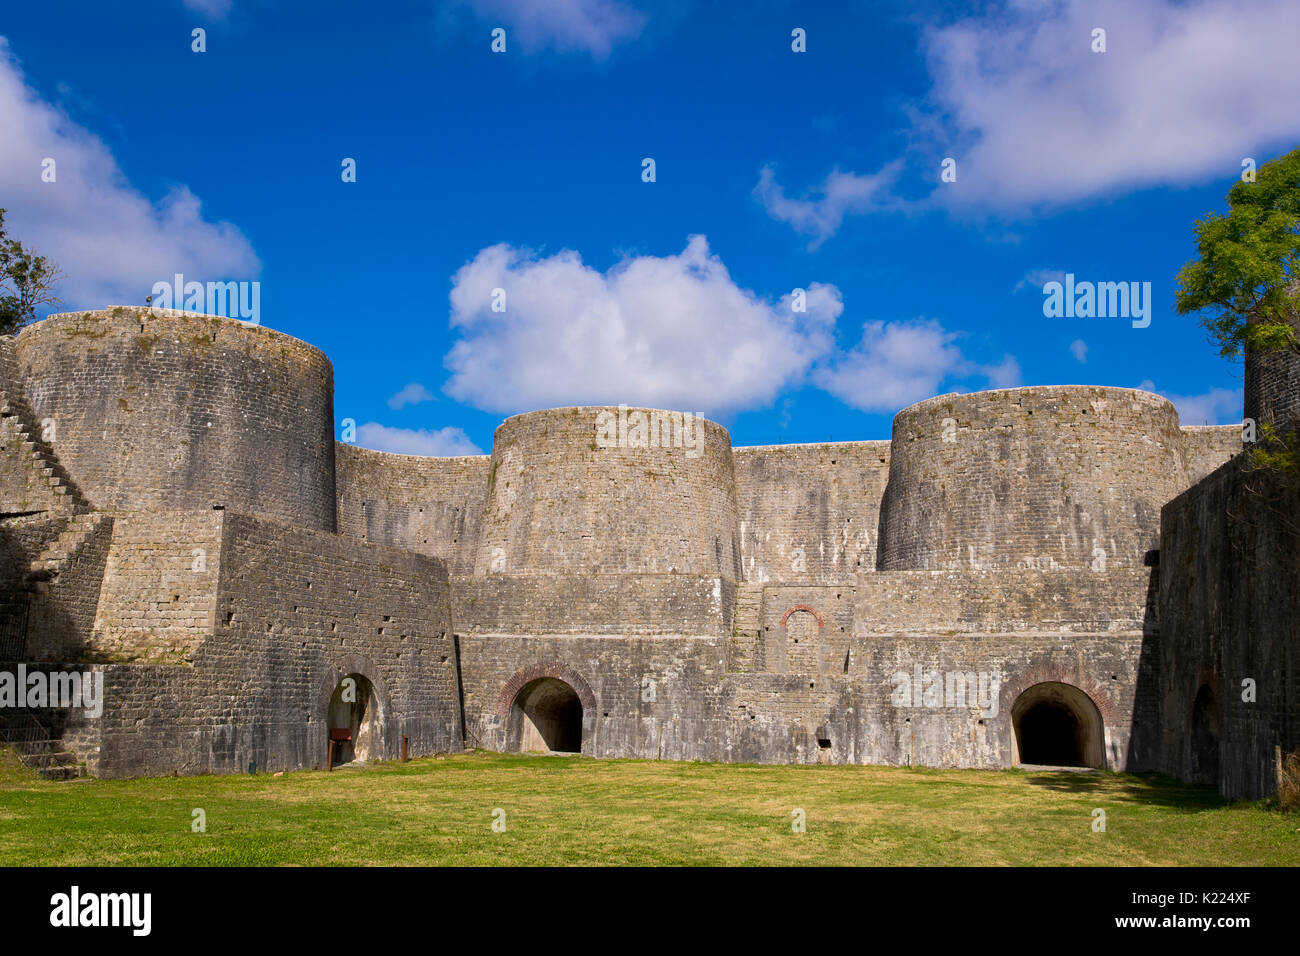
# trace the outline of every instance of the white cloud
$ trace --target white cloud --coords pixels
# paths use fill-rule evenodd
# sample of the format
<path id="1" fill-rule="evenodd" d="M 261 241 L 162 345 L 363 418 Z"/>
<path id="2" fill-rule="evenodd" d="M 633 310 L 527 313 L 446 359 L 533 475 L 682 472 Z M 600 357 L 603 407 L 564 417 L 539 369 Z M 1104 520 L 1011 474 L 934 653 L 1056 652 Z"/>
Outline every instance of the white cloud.
<path id="1" fill-rule="evenodd" d="M 1078 362 L 1082 364 L 1086 364 L 1088 347 L 1084 341 L 1080 339 L 1076 339 L 1070 344 L 1069 349 L 1071 353 Z"/>
<path id="2" fill-rule="evenodd" d="M 370 421 L 357 427 L 357 442 L 360 446 L 376 450 L 402 454 L 436 457 L 479 455 L 484 454 L 468 437 L 462 428 L 450 426 L 435 430 L 406 429 L 390 427 Z"/>
<path id="3" fill-rule="evenodd" d="M 503 26 L 507 31 L 507 49 L 515 42 L 526 52 L 535 52 L 548 47 L 561 52 L 582 51 L 600 60 L 606 58 L 617 43 L 637 37 L 648 20 L 644 13 L 620 0 L 461 0 L 474 9 L 480 18 L 494 21 L 493 26 Z"/>
<path id="4" fill-rule="evenodd" d="M 1243 157 L 1266 158 L 1272 148 L 1292 146 L 1300 130 L 1300 57 L 1295 54 L 1300 32 L 1300 5 L 1293 0 L 1146 0 L 1049 0 L 1018 4 L 927 32 L 923 45 L 934 85 L 930 98 L 949 136 L 939 141 L 944 154 L 958 157 L 959 181 L 935 190 L 941 201 L 982 205 L 1057 204 L 1162 184 L 1180 184 L 1236 177 Z M 1107 53 L 1091 53 L 1091 32 L 1099 25 L 1107 30 Z"/>
<path id="5" fill-rule="evenodd" d="M 388 399 L 388 406 L 395 410 L 400 410 L 406 406 L 434 400 L 435 396 L 428 391 L 421 383 L 410 383 Z"/>
<path id="6" fill-rule="evenodd" d="M 1065 274 L 1064 270 L 1042 269 L 1033 269 L 1028 272 L 1020 279 L 1012 290 L 1012 294 L 1019 293 L 1022 289 L 1027 287 L 1040 292 L 1045 284 L 1052 281 L 1065 282 Z"/>
<path id="7" fill-rule="evenodd" d="M 189 11 L 206 17 L 212 20 L 222 20 L 230 13 L 234 0 L 183 0 L 184 7 Z"/>
<path id="8" fill-rule="evenodd" d="M 776 181 L 774 168 L 770 165 L 764 166 L 753 192 L 773 219 L 789 223 L 799 233 L 813 237 L 811 248 L 818 247 L 838 230 L 846 214 L 879 211 L 895 205 L 889 196 L 889 190 L 902 168 L 902 160 L 895 160 L 874 174 L 862 175 L 834 169 L 816 191 L 821 197 L 816 199 L 790 199 Z"/>
<path id="9" fill-rule="evenodd" d="M 582 403 L 643 404 L 715 414 L 766 405 L 833 349 L 831 329 L 844 308 L 837 287 L 809 282 L 806 313 L 793 313 L 789 294 L 774 303 L 736 285 L 703 236 L 692 236 L 681 255 L 629 257 L 603 273 L 583 263 L 580 254 L 567 250 L 543 259 L 504 244 L 485 248 L 453 277 L 450 324 L 462 334 L 444 360 L 452 375 L 445 389 L 453 397 L 489 411 L 507 412 Z M 506 311 L 491 312 L 494 288 L 506 291 Z"/>
<path id="10" fill-rule="evenodd" d="M 909 322 L 870 322 L 864 325 L 860 342 L 828 366 L 817 369 L 812 377 L 816 385 L 853 407 L 862 411 L 889 413 L 940 393 L 944 382 L 959 379 L 982 378 L 984 387 L 1010 387 L 1020 384 L 1020 368 L 1011 355 L 994 365 L 980 365 L 969 360 L 955 343 L 961 334 L 946 330 L 935 320 L 917 320 Z"/>
<path id="11" fill-rule="evenodd" d="M 206 221 L 200 212 L 200 201 L 186 186 L 178 186 L 154 203 L 130 186 L 105 144 L 29 88 L 5 38 L 0 37 L 0 180 L 0 201 L 7 210 L 6 225 L 11 235 L 36 252 L 53 259 L 67 276 L 56 290 L 68 307 L 101 307 L 108 304 L 143 304 L 155 281 L 168 280 L 177 272 L 199 281 L 256 279 L 261 264 L 246 238 L 231 223 Z M 55 160 L 56 182 L 42 182 L 42 162 L 46 157 Z"/>
<path id="12" fill-rule="evenodd" d="M 1136 387 L 1143 390 L 1156 392 L 1170 400 L 1177 408 L 1181 425 L 1186 426 L 1200 425 L 1233 424 L 1241 421 L 1243 404 L 1243 389 L 1213 388 L 1201 395 L 1179 395 L 1156 389 L 1153 382 L 1147 378 Z"/>

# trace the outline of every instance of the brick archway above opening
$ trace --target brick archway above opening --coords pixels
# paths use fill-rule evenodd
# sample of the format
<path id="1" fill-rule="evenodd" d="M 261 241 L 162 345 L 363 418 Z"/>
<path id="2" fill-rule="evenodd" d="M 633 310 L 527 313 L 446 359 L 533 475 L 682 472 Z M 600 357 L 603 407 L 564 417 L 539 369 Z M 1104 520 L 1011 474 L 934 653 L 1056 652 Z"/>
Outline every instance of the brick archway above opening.
<path id="1" fill-rule="evenodd" d="M 1105 727 L 1116 727 L 1116 706 L 1107 690 L 1097 681 L 1079 674 L 1076 670 L 1050 665 L 1038 665 L 1020 672 L 1001 686 L 1000 705 L 1004 713 L 1010 715 L 1017 699 L 1033 686 L 1044 683 L 1058 683 L 1071 686 L 1083 692 L 1097 708 Z"/>
<path id="2" fill-rule="evenodd" d="M 579 674 L 566 664 L 556 661 L 535 664 L 516 672 L 504 686 L 499 696 L 496 711 L 499 716 L 505 717 L 509 715 L 511 706 L 519 692 L 527 685 L 536 680 L 547 678 L 557 679 L 567 684 L 575 691 L 583 708 L 584 715 L 595 715 L 596 701 L 594 694 L 587 683 Z"/>
<path id="3" fill-rule="evenodd" d="M 823 628 L 825 624 L 823 617 L 811 606 L 802 604 L 790 607 L 784 614 L 779 624 L 783 628 L 787 626 L 787 622 L 791 615 L 801 611 L 811 613 L 817 621 L 819 628 Z"/>

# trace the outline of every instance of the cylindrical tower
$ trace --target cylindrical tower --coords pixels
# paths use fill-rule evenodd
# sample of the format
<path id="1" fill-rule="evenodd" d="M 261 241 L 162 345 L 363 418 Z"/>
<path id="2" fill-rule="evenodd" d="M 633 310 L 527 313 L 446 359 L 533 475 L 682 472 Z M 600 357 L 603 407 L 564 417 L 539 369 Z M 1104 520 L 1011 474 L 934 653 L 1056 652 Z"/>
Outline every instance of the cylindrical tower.
<path id="1" fill-rule="evenodd" d="M 1146 552 L 1159 546 L 1160 508 L 1188 485 L 1178 418 L 1173 403 L 1155 394 L 1131 389 L 1089 386 L 1015 388 L 937 397 L 902 410 L 894 420 L 890 474 L 881 511 L 877 568 L 881 570 L 1030 567 L 1103 569 L 1142 566 Z"/>
<path id="2" fill-rule="evenodd" d="M 572 407 L 526 413 L 508 419 L 496 430 L 475 573 L 511 572 L 598 573 L 678 573 L 739 579 L 740 571 L 737 498 L 729 434 L 723 427 L 701 418 L 668 411 L 621 407 Z"/>
<path id="3" fill-rule="evenodd" d="M 1244 408 L 1243 416 L 1254 420 L 1258 425 L 1269 424 L 1283 431 L 1300 425 L 1300 353 L 1291 348 L 1262 352 L 1247 347 L 1245 354 Z M 1300 333 L 1300 312 L 1290 315 L 1290 325 Z"/>
<path id="4" fill-rule="evenodd" d="M 13 354 L 26 397 L 60 461 L 94 507 L 109 510 L 223 507 L 321 530 L 335 531 L 333 411 L 333 369 L 321 351 L 283 334 L 227 318 L 143 308 L 116 308 L 100 311 L 54 315 L 23 329 L 14 341 Z"/>

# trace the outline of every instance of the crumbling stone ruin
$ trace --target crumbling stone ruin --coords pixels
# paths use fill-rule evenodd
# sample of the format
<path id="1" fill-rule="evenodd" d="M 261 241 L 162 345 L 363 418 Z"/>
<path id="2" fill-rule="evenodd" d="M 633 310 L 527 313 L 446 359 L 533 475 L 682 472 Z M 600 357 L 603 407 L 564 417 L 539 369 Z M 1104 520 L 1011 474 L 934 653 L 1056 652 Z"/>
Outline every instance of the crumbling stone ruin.
<path id="1" fill-rule="evenodd" d="M 1089 386 L 1027 387 L 933 397 L 897 414 L 892 440 L 733 448 L 726 430 L 707 419 L 640 408 L 562 408 L 516 415 L 498 427 L 490 456 L 421 459 L 335 442 L 332 364 L 314 347 L 263 327 L 190 313 L 121 308 L 53 316 L 0 341 L 0 652 L 1 668 L 102 674 L 102 714 L 51 700 L 5 710 L 6 731 L 54 770 L 79 767 L 102 777 L 285 770 L 465 749 L 570 751 L 596 757 L 789 763 L 860 763 L 985 768 L 1040 764 L 1165 771 L 1245 799 L 1272 792 L 1279 754 L 1299 748 L 1300 501 L 1262 496 L 1242 454 L 1242 427 L 1181 427 L 1171 402 L 1142 390 Z M 1295 412 L 1296 375 L 1247 379 L 1247 403 Z"/>

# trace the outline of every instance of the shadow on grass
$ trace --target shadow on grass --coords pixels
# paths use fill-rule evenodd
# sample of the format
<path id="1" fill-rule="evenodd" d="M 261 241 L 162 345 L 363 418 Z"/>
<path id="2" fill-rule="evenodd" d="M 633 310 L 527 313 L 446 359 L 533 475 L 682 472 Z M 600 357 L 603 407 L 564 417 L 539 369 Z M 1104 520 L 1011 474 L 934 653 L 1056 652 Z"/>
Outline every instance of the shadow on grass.
<path id="1" fill-rule="evenodd" d="M 1030 785 L 1060 792 L 1084 795 L 1091 795 L 1193 813 L 1225 807 L 1229 802 L 1221 798 L 1215 787 L 1190 785 L 1159 773 L 1083 773 L 1064 771 L 1027 773 L 1024 780 Z"/>

